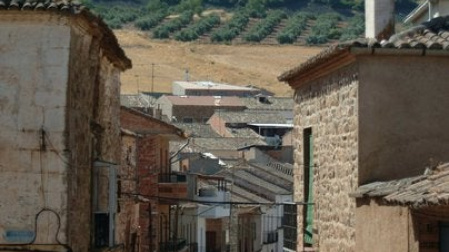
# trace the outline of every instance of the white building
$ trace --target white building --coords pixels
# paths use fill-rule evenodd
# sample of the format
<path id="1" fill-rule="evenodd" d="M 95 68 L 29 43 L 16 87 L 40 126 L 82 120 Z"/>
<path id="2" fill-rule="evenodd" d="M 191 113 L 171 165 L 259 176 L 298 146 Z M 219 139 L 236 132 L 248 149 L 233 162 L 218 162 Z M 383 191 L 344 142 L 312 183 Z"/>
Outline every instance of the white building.
<path id="1" fill-rule="evenodd" d="M 220 83 L 216 83 L 208 81 L 176 81 L 172 83 L 172 94 L 178 96 L 183 96 L 187 95 L 192 96 L 236 96 L 243 97 L 254 96 L 261 93 L 261 90 L 253 87 L 246 87 L 226 84 Z"/>

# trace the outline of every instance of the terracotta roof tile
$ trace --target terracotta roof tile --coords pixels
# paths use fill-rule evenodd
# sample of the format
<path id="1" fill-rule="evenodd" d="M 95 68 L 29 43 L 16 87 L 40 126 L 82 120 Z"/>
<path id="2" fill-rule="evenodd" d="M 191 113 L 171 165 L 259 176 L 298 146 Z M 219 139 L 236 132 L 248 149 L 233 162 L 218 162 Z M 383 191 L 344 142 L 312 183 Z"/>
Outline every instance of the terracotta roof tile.
<path id="1" fill-rule="evenodd" d="M 7 10 L 52 10 L 67 11 L 75 14 L 79 13 L 86 8 L 83 5 L 76 1 L 61 1 L 53 0 L 47 1 L 29 0 L 25 1 L 11 0 L 0 0 L 0 9 Z"/>
<path id="2" fill-rule="evenodd" d="M 299 66 L 285 72 L 277 78 L 281 81 L 287 81 L 295 76 L 308 71 L 310 69 L 328 61 L 330 59 L 344 53 L 350 52 L 350 48 L 389 48 L 398 49 L 398 53 L 402 51 L 400 49 L 439 50 L 449 50 L 449 16 L 435 18 L 418 26 L 417 26 L 396 34 L 392 36 L 389 40 L 379 41 L 375 39 L 361 39 L 340 43 L 329 47 L 317 55 L 311 58 Z"/>
<path id="3" fill-rule="evenodd" d="M 258 123 L 274 123 L 285 124 L 288 122 L 285 118 L 280 112 L 276 111 L 261 111 L 246 110 L 244 111 L 224 111 L 216 112 L 216 115 L 224 120 L 228 124 L 240 124 L 245 123 L 243 124 Z"/>
<path id="4" fill-rule="evenodd" d="M 78 2 L 69 0 L 65 1 L 55 0 L 50 0 L 46 1 L 40 0 L 0 0 L 0 13 L 10 11 L 18 11 L 19 14 L 27 15 L 35 13 L 46 13 L 44 11 L 59 13 L 62 15 L 78 15 L 88 21 L 92 28 L 98 32 L 105 34 L 101 38 L 100 44 L 106 55 L 111 62 L 122 71 L 131 68 L 132 64 L 130 59 L 126 57 L 123 49 L 119 46 L 118 41 L 112 31 L 101 18 L 95 15 L 84 6 Z"/>
<path id="5" fill-rule="evenodd" d="M 430 169 L 426 169 L 426 174 L 418 176 L 383 182 L 376 182 L 360 186 L 351 196 L 358 198 L 363 197 L 381 197 L 388 204 L 408 205 L 417 208 L 435 205 L 449 205 L 449 162 Z"/>

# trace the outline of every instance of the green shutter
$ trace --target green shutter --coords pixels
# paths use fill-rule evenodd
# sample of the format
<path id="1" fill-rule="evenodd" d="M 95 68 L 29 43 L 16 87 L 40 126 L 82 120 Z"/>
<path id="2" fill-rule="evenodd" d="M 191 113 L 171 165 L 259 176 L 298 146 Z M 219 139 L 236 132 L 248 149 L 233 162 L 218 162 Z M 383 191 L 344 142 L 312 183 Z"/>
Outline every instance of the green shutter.
<path id="1" fill-rule="evenodd" d="M 313 141 L 311 132 L 310 130 L 309 134 L 305 135 L 308 139 L 306 140 L 307 146 L 304 147 L 309 149 L 304 153 L 309 155 L 305 158 L 308 162 L 304 164 L 308 167 L 304 168 L 309 170 L 308 177 L 303 179 L 308 180 L 308 188 L 306 191 L 308 192 L 307 199 L 307 203 L 309 203 L 305 206 L 306 216 L 305 220 L 304 239 L 304 243 L 309 244 L 313 244 L 313 232 L 312 228 L 313 224 L 313 203 L 313 188 Z"/>

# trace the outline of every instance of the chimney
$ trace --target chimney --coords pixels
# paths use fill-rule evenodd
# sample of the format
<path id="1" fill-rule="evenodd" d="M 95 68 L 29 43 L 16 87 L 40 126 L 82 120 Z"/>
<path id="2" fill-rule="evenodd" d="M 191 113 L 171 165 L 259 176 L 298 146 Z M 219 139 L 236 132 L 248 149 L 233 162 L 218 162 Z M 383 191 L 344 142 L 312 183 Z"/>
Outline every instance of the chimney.
<path id="1" fill-rule="evenodd" d="M 394 33 L 395 19 L 395 15 L 394 0 L 365 0 L 365 38 L 375 38 L 379 41 L 386 39 L 387 41 Z"/>

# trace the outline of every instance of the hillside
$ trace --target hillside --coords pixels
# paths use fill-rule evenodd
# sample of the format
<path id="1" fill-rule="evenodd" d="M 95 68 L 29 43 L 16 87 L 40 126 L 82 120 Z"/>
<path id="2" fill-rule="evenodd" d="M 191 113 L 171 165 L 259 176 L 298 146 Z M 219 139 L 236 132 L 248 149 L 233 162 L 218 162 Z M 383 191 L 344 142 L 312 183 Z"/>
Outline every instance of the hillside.
<path id="1" fill-rule="evenodd" d="M 184 71 L 189 70 L 190 80 L 204 80 L 239 85 L 252 85 L 269 90 L 279 96 L 291 96 L 292 92 L 287 84 L 277 81 L 277 76 L 289 69 L 298 65 L 317 53 L 322 49 L 317 47 L 266 45 L 252 44 L 232 45 L 203 44 L 192 42 L 186 43 L 169 40 L 150 40 L 145 33 L 131 29 L 122 29 L 114 31 L 127 56 L 133 60 L 133 68 L 122 74 L 122 94 L 128 94 L 135 93 L 139 90 L 149 92 L 153 89 L 154 92 L 171 92 L 171 82 L 178 80 L 184 80 L 186 76 Z"/>

